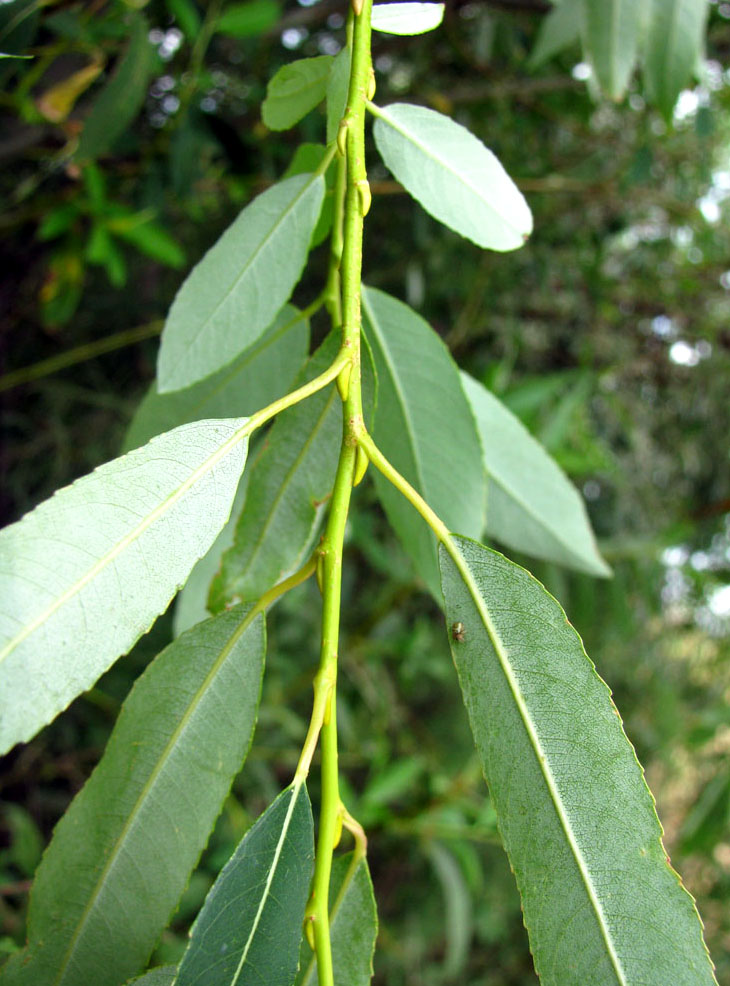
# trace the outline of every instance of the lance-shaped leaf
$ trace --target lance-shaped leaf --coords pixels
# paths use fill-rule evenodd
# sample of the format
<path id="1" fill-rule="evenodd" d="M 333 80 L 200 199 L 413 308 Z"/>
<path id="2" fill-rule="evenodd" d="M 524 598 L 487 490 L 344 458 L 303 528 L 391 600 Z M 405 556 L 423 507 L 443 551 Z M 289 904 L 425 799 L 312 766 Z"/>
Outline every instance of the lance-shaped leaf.
<path id="1" fill-rule="evenodd" d="M 642 16 L 643 3 L 636 0 L 583 0 L 582 33 L 583 45 L 586 57 L 592 66 L 599 85 L 605 94 L 615 100 L 620 100 L 625 93 L 635 66 L 641 38 Z"/>
<path id="2" fill-rule="evenodd" d="M 416 35 L 430 31 L 438 27 L 443 19 L 445 5 L 441 3 L 423 2 L 399 2 L 395 3 L 375 4 L 372 9 L 372 28 L 382 32 L 398 35 Z"/>
<path id="3" fill-rule="evenodd" d="M 90 475 L 61 490 L 27 516 L 0 533 L 0 753 L 30 737 L 86 689 L 148 629 L 186 579 L 194 564 L 208 549 L 227 520 L 246 457 L 245 419 L 192 422 L 152 440 L 149 444 L 98 468 Z"/>
<path id="4" fill-rule="evenodd" d="M 377 110 L 374 131 L 375 142 L 385 163 L 396 178 L 427 212 L 458 233 L 482 247 L 500 251 L 512 250 L 522 246 L 532 230 L 532 216 L 524 198 L 493 153 L 475 136 L 455 121 L 429 108 L 397 103 Z"/>
<path id="5" fill-rule="evenodd" d="M 462 624 L 459 634 L 450 632 L 451 646 L 472 730 L 518 886 L 535 964 L 543 986 L 711 986 L 715 982 L 694 903 L 668 863 L 651 794 L 605 683 L 600 679 L 559 605 L 530 574 L 484 546 L 454 535 L 454 557 L 441 547 L 442 581 L 448 625 Z"/>
<path id="6" fill-rule="evenodd" d="M 646 0 L 651 4 L 647 36 L 644 48 L 644 78 L 649 98 L 656 103 L 665 117 L 670 118 L 679 93 L 688 83 L 702 50 L 702 43 L 709 7 L 707 0 Z"/>
<path id="7" fill-rule="evenodd" d="M 333 966 L 335 983 L 350 986 L 368 986 L 373 974 L 372 962 L 378 928 L 376 904 L 367 863 L 364 857 L 349 853 L 333 860 L 329 891 L 330 927 Z M 296 986 L 319 986 L 316 959 L 306 939 L 301 944 L 299 973 L 296 980 Z"/>
<path id="8" fill-rule="evenodd" d="M 262 120 L 269 129 L 276 131 L 286 130 L 293 126 L 320 103 L 324 100 L 329 76 L 334 59 L 329 55 L 301 59 L 283 66 L 277 71 L 268 84 L 266 97 L 262 105 Z"/>
<path id="9" fill-rule="evenodd" d="M 327 117 L 326 138 L 328 144 L 337 137 L 340 122 L 346 110 L 351 63 L 352 48 L 346 45 L 334 58 L 327 86 L 326 97 L 326 113 Z"/>
<path id="10" fill-rule="evenodd" d="M 286 305 L 261 339 L 224 369 L 188 389 L 160 395 L 154 385 L 141 402 L 128 429 L 124 445 L 125 451 L 140 446 L 156 435 L 185 423 L 206 418 L 224 418 L 250 415 L 287 393 L 308 352 L 309 342 L 309 322 L 292 306 Z"/>
<path id="11" fill-rule="evenodd" d="M 173 986 L 174 981 L 177 969 L 174 965 L 154 968 L 141 977 L 134 980 L 129 986 Z"/>
<path id="12" fill-rule="evenodd" d="M 107 152 L 133 121 L 144 102 L 149 80 L 159 62 L 156 52 L 149 40 L 149 23 L 140 13 L 132 18 L 129 46 L 109 81 L 97 97 L 83 127 L 79 141 L 76 157 L 81 160 L 97 157 Z"/>
<path id="13" fill-rule="evenodd" d="M 29 915 L 29 947 L 10 982 L 19 986 L 119 986 L 143 967 L 182 893 L 250 745 L 259 698 L 265 649 L 264 619 L 239 606 L 194 628 L 165 649 L 142 675 L 125 702 L 103 758 L 58 825 L 36 875 Z"/>
<path id="14" fill-rule="evenodd" d="M 608 576 L 610 571 L 598 552 L 583 500 L 558 465 L 512 413 L 492 394 L 474 379 L 463 373 L 461 377 L 465 392 L 474 413 L 481 440 L 484 466 L 488 477 L 486 532 L 505 545 L 528 554 L 600 576 Z"/>
<path id="15" fill-rule="evenodd" d="M 158 364 L 158 390 L 162 393 L 187 387 L 224 366 L 254 343 L 268 326 L 289 297 L 301 274 L 323 201 L 325 182 L 321 175 L 310 174 L 291 177 L 271 187 L 247 206 L 193 270 L 176 295 L 163 332 Z"/>
<path id="16" fill-rule="evenodd" d="M 190 942 L 181 962 L 174 986 L 200 986 L 205 983 L 223 986 L 290 986 L 297 970 L 303 920 L 313 869 L 313 823 L 310 803 L 304 784 L 298 784 L 284 791 L 250 829 L 216 880 L 192 929 Z"/>
<path id="17" fill-rule="evenodd" d="M 477 538 L 484 526 L 486 487 L 479 440 L 473 415 L 461 387 L 458 371 L 444 343 L 420 316 L 401 302 L 376 289 L 363 288 L 362 303 L 366 335 L 371 346 L 379 382 L 378 403 L 372 435 L 383 453 L 421 494 L 451 529 L 465 530 Z M 373 480 L 389 519 L 420 574 L 434 594 L 438 594 L 438 572 L 435 539 L 414 508 L 377 472 Z"/>
<path id="18" fill-rule="evenodd" d="M 564 0 L 556 6 L 544 17 L 531 53 L 529 63 L 530 68 L 534 69 L 546 62 L 556 54 L 577 42 L 580 36 L 580 27 L 582 12 L 582 0 Z"/>

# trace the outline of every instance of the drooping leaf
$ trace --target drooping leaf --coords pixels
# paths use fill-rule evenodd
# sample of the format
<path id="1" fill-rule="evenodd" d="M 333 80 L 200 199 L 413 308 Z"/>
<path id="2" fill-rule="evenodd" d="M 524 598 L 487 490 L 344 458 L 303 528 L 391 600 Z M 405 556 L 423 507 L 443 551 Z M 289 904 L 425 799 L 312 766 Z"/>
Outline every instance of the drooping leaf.
<path id="1" fill-rule="evenodd" d="M 512 413 L 492 394 L 467 374 L 462 373 L 462 384 L 475 416 L 481 440 L 483 459 L 488 478 L 486 532 L 505 545 L 533 556 L 556 562 L 598 576 L 608 576 L 610 571 L 598 552 L 583 500 L 558 465 Z"/>
<path id="2" fill-rule="evenodd" d="M 335 983 L 350 986 L 368 986 L 373 974 L 372 962 L 377 934 L 377 919 L 376 904 L 367 863 L 364 857 L 355 858 L 353 852 L 333 859 L 329 896 L 331 945 Z M 306 939 L 301 944 L 299 973 L 296 980 L 296 986 L 319 986 L 316 959 Z"/>
<path id="3" fill-rule="evenodd" d="M 583 0 L 582 33 L 584 52 L 594 71 L 599 86 L 606 95 L 615 100 L 619 100 L 624 96 L 635 66 L 641 38 L 642 10 L 643 0 Z"/>
<path id="4" fill-rule="evenodd" d="M 143 444 L 155 435 L 191 421 L 206 418 L 248 416 L 287 393 L 297 372 L 305 360 L 309 345 L 309 322 L 292 306 L 287 305 L 279 313 L 270 327 L 257 343 L 222 370 L 188 389 L 160 395 L 154 385 L 140 404 L 128 429 L 124 444 L 125 451 Z"/>
<path id="5" fill-rule="evenodd" d="M 444 900 L 444 935 L 446 944 L 442 975 L 445 981 L 456 981 L 458 977 L 463 975 L 469 956 L 470 946 L 474 928 L 474 910 L 470 892 L 458 861 L 446 847 L 438 842 L 431 842 L 425 848 L 425 853 L 432 865 L 441 888 Z"/>
<path id="6" fill-rule="evenodd" d="M 396 35 L 416 35 L 428 32 L 438 27 L 443 19 L 445 5 L 441 3 L 423 2 L 397 2 L 394 3 L 375 4 L 372 9 L 372 26 L 375 30 Z"/>
<path id="7" fill-rule="evenodd" d="M 581 8 L 582 0 L 563 0 L 560 4 L 556 6 L 544 17 L 531 53 L 529 63 L 530 68 L 536 68 L 543 64 L 556 54 L 579 41 L 580 35 L 580 27 L 582 12 Z"/>
<path id="8" fill-rule="evenodd" d="M 319 522 L 333 486 L 342 432 L 342 405 L 335 386 L 330 386 L 281 414 L 271 431 L 265 447 L 251 469 L 244 508 L 236 529 L 234 544 L 223 556 L 220 574 L 213 582 L 209 604 L 212 611 L 218 611 L 231 600 L 253 600 L 302 563 L 312 548 Z M 339 350 L 339 338 L 333 332 L 310 360 L 297 381 L 297 387 L 319 375 L 331 365 Z"/>
<path id="9" fill-rule="evenodd" d="M 289 297 L 302 272 L 322 204 L 325 186 L 324 177 L 314 174 L 291 177 L 271 187 L 248 205 L 192 271 L 176 295 L 163 332 L 158 364 L 158 391 L 162 393 L 187 387 L 223 367 L 257 340 Z"/>
<path id="10" fill-rule="evenodd" d="M 297 969 L 304 914 L 313 868 L 313 819 L 305 785 L 295 785 L 282 793 L 250 829 L 216 880 L 192 929 L 190 942 L 181 962 L 175 986 L 198 986 L 202 983 L 214 983 L 219 986 L 287 986 L 293 982 Z"/>
<path id="11" fill-rule="evenodd" d="M 277 71 L 268 84 L 266 97 L 262 105 L 262 120 L 269 129 L 276 131 L 286 130 L 293 126 L 320 103 L 325 99 L 327 83 L 334 58 L 328 55 L 314 57 L 301 59 L 283 66 Z"/>
<path id="12" fill-rule="evenodd" d="M 261 34 L 277 22 L 281 12 L 279 4 L 274 0 L 246 0 L 246 2 L 227 4 L 216 23 L 216 30 L 220 33 L 236 38 L 252 37 Z"/>
<path id="13" fill-rule="evenodd" d="M 336 139 L 340 122 L 346 111 L 352 52 L 351 48 L 346 46 L 335 56 L 327 86 L 326 99 L 327 124 L 326 137 L 328 144 Z"/>
<path id="14" fill-rule="evenodd" d="M 666 118 L 670 118 L 677 98 L 681 90 L 687 86 L 702 50 L 702 44 L 709 7 L 708 0 L 647 0 L 650 4 L 650 13 L 644 52 L 644 79 L 649 98 L 655 103 Z"/>
<path id="15" fill-rule="evenodd" d="M 497 159 L 478 138 L 450 118 L 425 107 L 397 103 L 378 110 L 374 128 L 375 142 L 385 163 L 396 178 L 427 212 L 458 233 L 482 247 L 500 251 L 512 250 L 522 246 L 532 230 L 532 216 L 525 200 Z"/>
<path id="16" fill-rule="evenodd" d="M 0 534 L 0 753 L 33 735 L 97 680 L 114 660 L 129 649 L 164 609 L 226 522 L 246 457 L 245 419 L 201 421 L 180 427 L 105 465 L 61 491 Z"/>
<path id="17" fill-rule="evenodd" d="M 455 559 L 441 546 L 442 581 L 448 625 L 464 624 L 459 640 L 450 632 L 451 647 L 474 736 L 520 894 L 536 968 L 544 986 L 667 986 L 712 986 L 715 982 L 694 903 L 667 861 L 652 798 L 611 697 L 558 604 L 531 575 L 497 553 L 463 537 L 454 536 Z"/>
<path id="18" fill-rule="evenodd" d="M 143 967 L 182 893 L 251 742 L 260 690 L 265 648 L 264 619 L 238 607 L 200 624 L 165 649 L 138 680 L 124 705 L 101 762 L 59 823 L 36 875 L 29 913 L 29 946 L 9 983 L 32 986 L 120 986 Z"/>
<path id="19" fill-rule="evenodd" d="M 84 124 L 76 154 L 77 159 L 84 160 L 96 158 L 106 153 L 134 120 L 145 99 L 148 83 L 157 63 L 157 55 L 148 37 L 149 24 L 141 14 L 136 13 L 131 22 L 129 47 L 106 85 L 98 95 Z"/>
<path id="20" fill-rule="evenodd" d="M 485 505 L 485 479 L 479 441 L 473 415 L 463 392 L 457 370 L 443 342 L 420 316 L 401 302 L 376 289 L 364 288 L 362 298 L 365 332 L 371 346 L 379 382 L 378 403 L 373 432 L 374 440 L 388 459 L 422 495 L 451 530 L 467 530 L 476 537 L 483 530 Z M 416 511 L 385 479 L 374 473 L 375 486 L 388 516 L 422 578 L 434 593 L 438 592 L 438 574 L 435 539 Z"/>
<path id="21" fill-rule="evenodd" d="M 130 986 L 173 986 L 177 969 L 174 965 L 154 968 L 141 977 L 133 980 Z"/>

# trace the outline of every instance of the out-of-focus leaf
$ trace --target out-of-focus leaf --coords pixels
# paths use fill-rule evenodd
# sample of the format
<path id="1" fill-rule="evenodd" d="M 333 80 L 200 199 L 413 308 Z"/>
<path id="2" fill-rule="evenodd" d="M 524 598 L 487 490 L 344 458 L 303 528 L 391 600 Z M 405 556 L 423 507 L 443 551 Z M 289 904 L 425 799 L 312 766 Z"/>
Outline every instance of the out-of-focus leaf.
<path id="1" fill-rule="evenodd" d="M 201 27 L 201 19 L 197 8 L 192 0 L 165 0 L 166 5 L 168 10 L 173 16 L 189 42 L 193 43 L 196 39 Z"/>
<path id="2" fill-rule="evenodd" d="M 375 4 L 372 9 L 372 26 L 375 30 L 396 35 L 417 35 L 433 30 L 439 26 L 443 19 L 445 5 L 441 3 L 423 2 L 397 2 L 391 3 Z"/>
<path id="3" fill-rule="evenodd" d="M 463 624 L 460 640 L 448 634 L 471 726 L 510 861 L 517 880 L 535 965 L 543 986 L 621 986 L 635 982 L 648 986 L 716 986 L 694 902 L 667 861 L 653 801 L 606 684 L 601 681 L 559 605 L 529 573 L 474 541 L 454 535 L 454 557 L 441 545 L 440 554 L 447 625 Z"/>
<path id="4" fill-rule="evenodd" d="M 41 114 L 51 122 L 58 123 L 66 119 L 73 108 L 78 98 L 95 80 L 103 68 L 103 61 L 96 60 L 43 92 L 36 101 L 37 106 Z"/>
<path id="5" fill-rule="evenodd" d="M 126 653 L 165 608 L 198 559 L 209 549 L 228 517 L 247 453 L 246 418 L 197 422 L 184 425 L 105 465 L 57 493 L 0 535 L 0 751 L 31 737 L 93 683 L 121 654 Z"/>
<path id="6" fill-rule="evenodd" d="M 445 980 L 455 980 L 463 974 L 467 963 L 473 930 L 473 906 L 471 896 L 458 861 L 446 847 L 437 842 L 431 842 L 425 846 L 425 853 L 432 865 L 442 891 L 444 900 L 444 932 L 446 943 L 446 949 L 442 971 Z"/>
<path id="7" fill-rule="evenodd" d="M 59 248 L 51 257 L 46 275 L 40 291 L 39 297 L 41 316 L 44 325 L 51 327 L 62 325 L 68 322 L 75 312 L 81 298 L 84 276 L 81 253 L 71 248 Z"/>
<path id="8" fill-rule="evenodd" d="M 183 267 L 185 263 L 185 254 L 179 243 L 160 225 L 146 218 L 144 221 L 130 224 L 109 222 L 108 227 L 113 234 L 134 246 L 140 252 L 165 265 L 177 269 Z"/>
<path id="9" fill-rule="evenodd" d="M 243 38 L 259 35 L 275 24 L 278 20 L 281 12 L 279 4 L 274 0 L 246 0 L 248 2 L 228 4 L 218 19 L 216 25 L 216 31 L 234 38 Z"/>
<path id="10" fill-rule="evenodd" d="M 291 177 L 271 187 L 248 205 L 192 271 L 176 295 L 163 332 L 158 362 L 158 391 L 162 393 L 187 387 L 221 368 L 256 342 L 289 297 L 302 272 L 324 197 L 325 181 L 321 175 L 310 174 Z"/>
<path id="11" fill-rule="evenodd" d="M 283 66 L 277 71 L 268 84 L 266 97 L 262 105 L 262 120 L 269 129 L 276 131 L 286 130 L 293 126 L 320 103 L 324 100 L 333 60 L 332 56 L 323 55 L 316 57 L 301 59 Z"/>
<path id="12" fill-rule="evenodd" d="M 200 624 L 164 650 L 137 681 L 124 706 L 100 763 L 57 827 L 37 874 L 31 897 L 28 950 L 14 961 L 10 984 L 67 986 L 120 986 L 142 968 L 186 885 L 233 780 L 250 746 L 259 698 L 265 648 L 264 619 L 240 607 Z"/>
<path id="13" fill-rule="evenodd" d="M 539 31 L 530 56 L 529 66 L 533 69 L 538 67 L 550 59 L 556 54 L 578 42 L 580 38 L 580 19 L 582 15 L 581 0 L 564 0 L 556 6 L 546 15 L 541 23 Z"/>
<path id="14" fill-rule="evenodd" d="M 670 119 L 679 93 L 688 84 L 702 51 L 703 40 L 709 9 L 708 0 L 646 0 L 650 5 L 647 36 L 644 48 L 644 77 L 647 93 L 666 118 Z"/>
<path id="15" fill-rule="evenodd" d="M 640 49 L 643 0 L 583 0 L 582 38 L 585 55 L 593 68 L 599 86 L 606 95 L 615 100 L 622 99 L 627 89 Z"/>
<path id="16" fill-rule="evenodd" d="M 253 825 L 219 875 L 192 929 L 190 941 L 179 968 L 175 986 L 200 986 L 203 982 L 221 986 L 282 986 L 293 982 L 297 969 L 305 907 L 309 893 L 314 859 L 312 812 L 305 786 L 301 784 L 285 790 Z"/>

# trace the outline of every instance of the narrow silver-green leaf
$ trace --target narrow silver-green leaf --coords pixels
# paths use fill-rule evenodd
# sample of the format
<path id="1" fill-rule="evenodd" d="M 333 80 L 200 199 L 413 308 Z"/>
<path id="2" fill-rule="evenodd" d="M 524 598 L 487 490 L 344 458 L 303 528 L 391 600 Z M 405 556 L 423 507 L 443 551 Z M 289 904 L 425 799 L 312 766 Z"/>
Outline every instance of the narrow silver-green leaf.
<path id="1" fill-rule="evenodd" d="M 130 986 L 173 986 L 176 970 L 176 966 L 165 966 L 156 968 L 151 970 L 141 977 L 133 980 Z"/>
<path id="2" fill-rule="evenodd" d="M 320 103 L 325 99 L 328 80 L 334 59 L 329 54 L 315 57 L 301 59 L 281 67 L 268 83 L 266 97 L 262 105 L 262 120 L 267 127 L 274 131 L 283 131 L 293 126 Z"/>
<path id="3" fill-rule="evenodd" d="M 610 576 L 610 570 L 599 554 L 583 500 L 558 465 L 512 413 L 482 385 L 463 372 L 461 376 L 465 392 L 474 413 L 481 441 L 484 466 L 488 477 L 486 532 L 505 545 L 525 553 L 599 576 Z"/>
<path id="4" fill-rule="evenodd" d="M 201 624 L 167 647 L 141 676 L 128 696 L 100 763 L 59 823 L 37 873 L 30 904 L 28 951 L 7 983 L 20 986 L 119 986 L 143 967 L 186 885 L 251 742 L 259 698 L 265 650 L 264 619 L 239 606 Z"/>
<path id="5" fill-rule="evenodd" d="M 458 233 L 482 247 L 500 251 L 512 250 L 522 246 L 532 230 L 532 216 L 523 196 L 492 152 L 472 133 L 446 116 L 424 107 L 396 103 L 384 108 L 378 108 L 374 129 L 375 142 L 385 163 L 396 178 L 427 212 Z"/>
<path id="6" fill-rule="evenodd" d="M 642 6 L 647 0 L 583 0 L 582 33 L 584 52 L 594 71 L 599 86 L 606 95 L 615 100 L 619 100 L 625 95 L 636 62 L 641 40 Z"/>
<path id="7" fill-rule="evenodd" d="M 702 50 L 702 45 L 709 8 L 708 0 L 648 0 L 650 7 L 647 36 L 644 48 L 644 80 L 649 98 L 657 105 L 666 118 L 670 118 L 677 98 L 681 90 L 687 86 Z"/>
<path id="8" fill-rule="evenodd" d="M 441 339 L 420 316 L 401 302 L 376 289 L 363 288 L 362 300 L 365 332 L 371 346 L 379 383 L 378 404 L 373 431 L 374 439 L 384 454 L 422 495 L 450 529 L 465 530 L 478 538 L 484 526 L 486 487 L 479 440 L 473 415 L 461 386 L 458 371 Z M 420 574 L 434 594 L 438 594 L 438 572 L 435 539 L 414 508 L 377 473 L 373 474 L 379 497 L 389 518 Z"/>
<path id="9" fill-rule="evenodd" d="M 541 23 L 539 31 L 529 59 L 529 67 L 535 69 L 561 51 L 579 41 L 580 35 L 581 11 L 582 0 L 562 0 L 562 2 L 545 15 Z"/>
<path id="10" fill-rule="evenodd" d="M 187 387 L 224 366 L 254 343 L 268 326 L 289 297 L 302 272 L 324 197 L 325 181 L 321 175 L 310 174 L 291 177 L 271 187 L 248 205 L 193 270 L 176 295 L 163 332 L 158 364 L 158 391 L 162 393 Z"/>
<path id="11" fill-rule="evenodd" d="M 560 606 L 530 574 L 484 546 L 454 535 L 455 560 L 441 547 L 442 581 L 448 624 L 462 623 L 458 640 L 452 629 L 450 643 L 474 737 L 498 817 L 500 830 L 517 882 L 535 964 L 543 986 L 710 986 L 715 983 L 694 903 L 667 861 L 654 803 L 605 683 L 600 679 Z"/>
<path id="12" fill-rule="evenodd" d="M 285 305 L 261 339 L 221 371 L 187 389 L 166 394 L 159 394 L 154 384 L 138 407 L 127 432 L 124 444 L 125 451 L 138 447 L 156 435 L 188 422 L 205 418 L 221 418 L 249 416 L 287 393 L 308 352 L 309 344 L 309 322 L 293 306 Z"/>
<path id="13" fill-rule="evenodd" d="M 185 580 L 196 561 L 205 554 L 227 520 L 247 453 L 244 419 L 194 422 L 157 437 L 145 446 L 104 465 L 53 496 L 17 523 L 0 532 L 0 753 L 32 736 L 86 689 L 147 630 Z"/>
<path id="14" fill-rule="evenodd" d="M 375 4 L 372 9 L 372 28 L 379 31 L 396 35 L 408 36 L 421 34 L 433 30 L 439 26 L 443 19 L 445 4 L 429 2 L 397 2 L 394 3 Z"/>
<path id="15" fill-rule="evenodd" d="M 303 918 L 310 887 L 314 858 L 312 813 L 305 785 L 295 785 L 282 793 L 250 829 L 216 880 L 192 929 L 190 942 L 180 965 L 175 986 L 280 986 L 291 986 L 297 970 Z"/>
<path id="16" fill-rule="evenodd" d="M 378 928 L 376 904 L 367 863 L 364 857 L 355 858 L 352 852 L 334 859 L 332 867 L 329 896 L 332 955 L 335 984 L 339 986 L 368 986 L 373 974 L 372 962 Z M 301 945 L 299 973 L 296 980 L 296 986 L 319 986 L 316 958 L 305 938 Z"/>

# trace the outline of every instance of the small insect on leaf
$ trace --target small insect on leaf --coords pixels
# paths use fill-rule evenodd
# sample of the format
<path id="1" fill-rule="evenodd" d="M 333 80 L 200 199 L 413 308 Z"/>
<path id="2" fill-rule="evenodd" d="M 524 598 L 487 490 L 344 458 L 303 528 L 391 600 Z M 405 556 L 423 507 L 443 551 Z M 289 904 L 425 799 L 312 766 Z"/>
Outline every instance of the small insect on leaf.
<path id="1" fill-rule="evenodd" d="M 464 642 L 466 634 L 465 625 L 461 622 L 456 622 L 452 624 L 451 631 L 453 640 L 460 643 Z"/>

